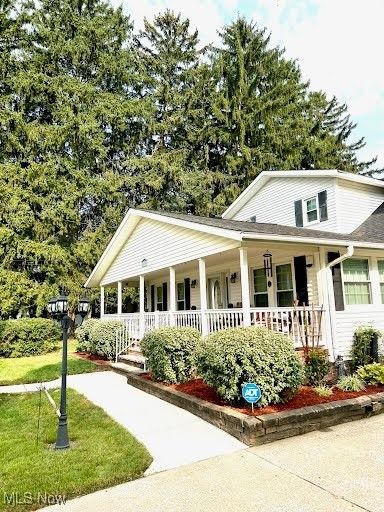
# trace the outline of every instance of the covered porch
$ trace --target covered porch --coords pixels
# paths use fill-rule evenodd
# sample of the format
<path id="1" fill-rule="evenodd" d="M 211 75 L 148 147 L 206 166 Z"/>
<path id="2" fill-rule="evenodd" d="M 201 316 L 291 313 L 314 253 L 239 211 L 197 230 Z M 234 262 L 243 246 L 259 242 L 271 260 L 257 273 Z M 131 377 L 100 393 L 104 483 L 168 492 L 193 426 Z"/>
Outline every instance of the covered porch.
<path id="1" fill-rule="evenodd" d="M 118 335 L 119 352 L 132 343 L 138 346 L 145 333 L 162 326 L 194 327 L 204 335 L 232 327 L 253 326 L 263 326 L 291 337 L 294 347 L 299 348 L 307 342 L 317 345 L 324 345 L 325 336 L 326 312 L 319 289 L 321 288 L 320 280 L 321 256 L 317 247 L 292 244 L 272 243 L 249 242 L 221 252 L 153 271 L 148 271 L 149 261 L 142 259 L 142 273 L 101 287 L 101 319 L 121 319 L 126 327 Z M 138 288 L 138 312 L 127 312 L 123 302 L 123 291 L 126 286 Z M 105 290 L 112 286 L 117 289 L 117 306 L 115 312 L 105 313 Z"/>

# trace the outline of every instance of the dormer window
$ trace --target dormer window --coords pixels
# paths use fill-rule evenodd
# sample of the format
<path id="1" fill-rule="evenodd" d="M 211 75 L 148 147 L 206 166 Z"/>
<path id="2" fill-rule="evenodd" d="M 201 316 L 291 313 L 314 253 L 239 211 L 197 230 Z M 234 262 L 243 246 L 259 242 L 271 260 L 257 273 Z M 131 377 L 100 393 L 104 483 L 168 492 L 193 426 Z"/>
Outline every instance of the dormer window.
<path id="1" fill-rule="evenodd" d="M 302 199 L 295 201 L 294 205 L 295 217 L 295 222 L 297 227 L 301 227 L 328 220 L 327 201 L 327 190 L 320 192 L 316 195 L 303 200 Z"/>
<path id="2" fill-rule="evenodd" d="M 318 203 L 317 196 L 308 199 L 304 201 L 305 205 L 306 216 L 306 220 L 305 224 L 309 224 L 313 222 L 317 222 L 319 217 L 318 212 Z"/>

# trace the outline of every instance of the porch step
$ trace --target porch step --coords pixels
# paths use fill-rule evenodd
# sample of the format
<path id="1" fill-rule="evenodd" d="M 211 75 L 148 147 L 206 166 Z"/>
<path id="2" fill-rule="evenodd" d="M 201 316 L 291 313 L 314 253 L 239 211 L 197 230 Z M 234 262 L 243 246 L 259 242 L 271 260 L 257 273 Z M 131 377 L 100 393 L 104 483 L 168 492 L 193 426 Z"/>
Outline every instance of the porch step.
<path id="1" fill-rule="evenodd" d="M 144 371 L 146 369 L 145 366 L 146 359 L 142 356 L 140 352 L 134 352 L 131 348 L 129 352 L 127 355 L 120 355 L 118 358 L 118 362 L 125 364 L 125 365 L 140 369 L 140 370 Z"/>
<path id="2" fill-rule="evenodd" d="M 147 373 L 143 370 L 134 366 L 129 366 L 131 365 L 122 362 L 119 362 L 115 363 L 110 363 L 110 365 L 113 371 L 122 375 L 126 375 L 132 373 L 138 374 L 139 375 L 145 373 Z"/>

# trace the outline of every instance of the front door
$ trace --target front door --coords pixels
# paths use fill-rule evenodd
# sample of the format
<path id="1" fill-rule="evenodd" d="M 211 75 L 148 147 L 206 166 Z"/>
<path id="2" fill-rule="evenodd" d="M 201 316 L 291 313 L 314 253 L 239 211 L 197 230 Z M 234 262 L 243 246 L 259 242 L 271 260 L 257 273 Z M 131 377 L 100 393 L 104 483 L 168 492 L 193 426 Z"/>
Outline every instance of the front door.
<path id="1" fill-rule="evenodd" d="M 208 279 L 208 305 L 209 309 L 219 309 L 223 308 L 224 301 L 223 300 L 224 295 L 223 294 L 223 287 L 222 280 L 221 276 L 215 276 L 217 277 L 212 277 Z"/>

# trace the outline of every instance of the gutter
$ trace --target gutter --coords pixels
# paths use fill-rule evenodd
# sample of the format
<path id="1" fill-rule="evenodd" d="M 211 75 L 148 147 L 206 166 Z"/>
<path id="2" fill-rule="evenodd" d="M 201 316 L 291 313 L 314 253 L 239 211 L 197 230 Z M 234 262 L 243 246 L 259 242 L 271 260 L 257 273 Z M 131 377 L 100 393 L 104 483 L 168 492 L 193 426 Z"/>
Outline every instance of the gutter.
<path id="1" fill-rule="evenodd" d="M 336 356 L 335 352 L 336 322 L 336 315 L 334 295 L 331 291 L 331 289 L 333 293 L 333 281 L 332 277 L 331 268 L 336 265 L 353 256 L 354 252 L 354 246 L 350 244 L 347 248 L 347 252 L 331 262 L 326 265 L 325 269 L 325 273 L 327 285 L 327 294 L 329 310 L 330 320 L 331 341 L 332 357 L 333 362 Z"/>

